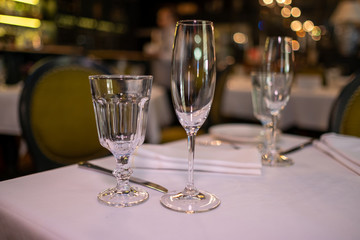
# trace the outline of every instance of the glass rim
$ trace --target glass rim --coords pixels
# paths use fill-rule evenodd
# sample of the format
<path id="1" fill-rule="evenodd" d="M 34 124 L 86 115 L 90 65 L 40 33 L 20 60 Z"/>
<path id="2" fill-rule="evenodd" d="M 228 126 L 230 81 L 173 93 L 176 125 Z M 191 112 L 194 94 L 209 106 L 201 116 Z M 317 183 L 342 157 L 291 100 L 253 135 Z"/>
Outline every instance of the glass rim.
<path id="1" fill-rule="evenodd" d="M 130 75 L 112 74 L 108 74 L 110 75 L 104 74 L 100 74 L 102 75 L 90 75 L 89 78 L 90 80 L 101 79 L 107 79 L 105 80 L 114 79 L 132 80 L 140 80 L 149 79 L 153 79 L 153 75 Z"/>
<path id="2" fill-rule="evenodd" d="M 177 24 L 188 25 L 203 25 L 205 23 L 207 25 L 213 25 L 213 22 L 208 20 L 194 19 L 190 20 L 181 20 L 177 21 Z"/>
<path id="3" fill-rule="evenodd" d="M 294 39 L 290 36 L 284 35 L 272 35 L 265 37 L 268 39 L 283 39 L 287 41 L 293 40 Z"/>

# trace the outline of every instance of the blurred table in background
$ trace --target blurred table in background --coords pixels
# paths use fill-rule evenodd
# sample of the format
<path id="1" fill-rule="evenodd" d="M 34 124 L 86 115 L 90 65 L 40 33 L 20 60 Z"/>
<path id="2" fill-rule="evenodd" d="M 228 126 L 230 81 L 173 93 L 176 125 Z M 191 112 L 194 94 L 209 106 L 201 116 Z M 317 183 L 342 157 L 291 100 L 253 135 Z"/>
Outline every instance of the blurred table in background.
<path id="1" fill-rule="evenodd" d="M 302 129 L 318 131 L 326 131 L 328 128 L 329 117 L 333 104 L 341 90 L 341 87 L 324 87 L 320 86 L 311 88 L 299 87 L 295 84 L 292 89 L 290 99 L 287 105 L 281 114 L 280 127 L 283 130 L 295 127 Z M 251 94 L 251 76 L 231 76 L 227 81 L 223 94 L 221 114 L 228 117 L 250 120 L 256 120 L 253 114 Z"/>
<path id="2" fill-rule="evenodd" d="M 166 90 L 162 87 L 157 85 L 153 85 L 149 109 L 149 117 L 147 129 L 146 138 L 147 142 L 152 143 L 161 143 L 161 131 L 163 127 L 168 126 L 172 123 L 174 116 L 173 117 L 172 106 L 170 100 L 167 96 Z"/>
<path id="3" fill-rule="evenodd" d="M 22 89 L 22 84 L 17 84 L 15 85 L 6 85 L 0 86 L 0 134 L 7 135 L 21 136 L 21 130 L 18 115 L 18 106 L 20 98 L 20 94 Z"/>
<path id="4" fill-rule="evenodd" d="M 22 84 L 18 84 L 13 86 L 0 86 L 0 135 L 21 136 L 21 128 L 18 113 L 19 109 L 18 108 L 19 101 L 22 88 Z M 173 121 L 173 117 L 170 104 L 165 91 L 161 86 L 154 85 L 152 89 L 152 93 L 150 103 L 150 107 L 148 124 L 147 137 L 147 141 L 150 143 L 159 143 L 161 139 L 161 128 L 169 124 Z M 90 98 L 90 91 L 89 96 Z"/>

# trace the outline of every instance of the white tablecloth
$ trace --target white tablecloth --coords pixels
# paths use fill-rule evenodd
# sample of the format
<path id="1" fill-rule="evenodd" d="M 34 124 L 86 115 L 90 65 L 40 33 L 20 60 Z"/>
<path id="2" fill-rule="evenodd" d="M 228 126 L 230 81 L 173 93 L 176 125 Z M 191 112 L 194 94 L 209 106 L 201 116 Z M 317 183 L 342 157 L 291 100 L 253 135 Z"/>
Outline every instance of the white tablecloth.
<path id="1" fill-rule="evenodd" d="M 314 147 L 310 146 L 290 155 L 296 163 L 292 167 L 276 168 L 263 167 L 262 176 L 248 176 L 195 172 L 195 186 L 216 194 L 222 201 L 218 208 L 209 212 L 189 215 L 172 211 L 163 207 L 159 201 L 162 193 L 148 189 L 150 197 L 144 204 L 127 208 L 109 207 L 99 203 L 96 198 L 97 193 L 106 187 L 115 185 L 113 177 L 88 170 L 81 169 L 74 165 L 11 180 L 0 182 L 0 239 L 84 239 L 88 240 L 95 239 L 175 239 L 290 239 L 320 239 L 335 240 L 360 239 L 360 210 L 359 206 L 360 194 L 360 177 Z M 176 171 L 134 169 L 134 175 L 163 185 L 170 190 L 177 190 L 184 187 L 187 173 Z M 300 137 L 289 137 L 280 141 L 284 149 L 306 139 Z M 99 165 L 114 167 L 113 161 L 95 160 Z"/>
<path id="2" fill-rule="evenodd" d="M 161 134 L 160 132 L 162 127 L 166 126 L 172 122 L 173 118 L 171 110 L 171 106 L 167 98 L 165 90 L 162 87 L 154 85 L 152 91 L 150 105 L 147 138 L 148 142 L 153 143 L 159 143 L 161 139 Z M 19 136 L 21 135 L 21 130 L 18 113 L 18 106 L 22 89 L 22 84 L 14 86 L 4 86 L 0 87 L 0 134 L 5 134 Z"/>
<path id="3" fill-rule="evenodd" d="M 318 88 L 310 89 L 300 88 L 295 85 L 292 90 L 289 102 L 281 114 L 280 128 L 285 129 L 291 127 L 297 127 L 310 130 L 327 131 L 329 119 L 332 106 L 338 95 L 341 89 L 342 88 Z M 228 116 L 242 118 L 251 120 L 255 120 L 253 113 L 251 95 L 251 77 L 230 77 L 226 85 L 222 101 L 222 114 Z"/>
<path id="4" fill-rule="evenodd" d="M 13 135 L 17 136 L 21 135 L 21 129 L 19 120 L 18 115 L 18 106 L 20 98 L 20 93 L 22 88 L 22 84 L 11 86 L 0 86 L 0 134 Z"/>

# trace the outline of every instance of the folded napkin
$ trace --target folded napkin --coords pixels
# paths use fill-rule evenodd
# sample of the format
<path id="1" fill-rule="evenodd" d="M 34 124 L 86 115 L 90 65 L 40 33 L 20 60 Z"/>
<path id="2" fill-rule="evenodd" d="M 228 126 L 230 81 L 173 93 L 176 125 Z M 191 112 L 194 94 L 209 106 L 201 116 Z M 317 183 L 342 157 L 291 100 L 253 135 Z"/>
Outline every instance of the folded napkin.
<path id="1" fill-rule="evenodd" d="M 196 146 L 195 153 L 194 167 L 195 171 L 199 171 L 236 174 L 255 175 L 261 175 L 261 156 L 256 147 L 246 147 L 239 149 L 222 149 L 221 147 L 201 146 Z M 136 158 L 134 162 L 134 167 L 139 168 L 168 169 L 188 170 L 187 151 L 186 146 L 182 147 L 176 146 L 145 144 L 139 147 L 136 153 Z"/>
<path id="2" fill-rule="evenodd" d="M 312 144 L 320 150 L 328 154 L 345 166 L 359 175 L 360 175 L 360 138 L 358 137 L 344 135 L 333 133 L 326 133 L 321 136 L 320 141 L 316 141 Z"/>

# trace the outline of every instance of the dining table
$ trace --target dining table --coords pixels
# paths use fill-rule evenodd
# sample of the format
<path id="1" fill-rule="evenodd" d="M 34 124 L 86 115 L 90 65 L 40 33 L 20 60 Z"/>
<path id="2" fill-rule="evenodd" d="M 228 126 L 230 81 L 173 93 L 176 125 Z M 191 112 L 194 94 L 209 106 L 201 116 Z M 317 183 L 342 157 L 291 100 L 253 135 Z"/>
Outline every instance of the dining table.
<path id="1" fill-rule="evenodd" d="M 6 135 L 19 136 L 21 135 L 21 130 L 18 111 L 19 107 L 20 95 L 22 90 L 23 84 L 21 83 L 11 85 L 0 85 L 0 113 L 1 111 L 0 118 L 0 134 Z"/>
<path id="2" fill-rule="evenodd" d="M 215 194 L 221 201 L 220 206 L 208 212 L 189 214 L 174 211 L 161 206 L 160 199 L 163 193 L 148 188 L 149 199 L 143 203 L 135 206 L 122 208 L 106 206 L 97 200 L 97 194 L 105 188 L 115 184 L 115 177 L 72 165 L 0 182 L 0 239 L 87 239 L 159 239 L 290 239 L 294 240 L 313 239 L 341 240 L 360 239 L 360 208 L 358 207 L 360 199 L 360 176 L 349 169 L 324 152 L 311 145 L 287 155 L 294 160 L 294 165 L 287 167 L 271 167 L 261 166 L 259 174 L 241 174 L 217 172 L 196 171 L 194 176 L 195 186 Z M 141 168 L 135 167 L 132 175 L 164 186 L 170 191 L 183 189 L 187 178 L 187 172 L 173 169 Z M 281 134 L 278 144 L 284 150 L 308 141 L 308 137 L 286 134 Z M 215 148 L 218 153 L 222 153 L 225 159 L 228 149 L 222 145 L 200 147 L 200 143 L 213 139 L 211 134 L 198 136 L 195 151 L 206 151 Z M 91 160 L 92 163 L 111 169 L 115 167 L 115 160 L 111 157 Z M 156 146 L 170 147 L 187 151 L 185 139 Z M 251 143 L 243 142 L 238 144 L 240 149 L 231 151 L 244 151 Z M 145 160 L 144 155 L 134 155 L 134 162 Z M 238 154 L 243 160 L 250 156 Z M 197 162 L 195 154 L 195 167 Z"/>
<path id="3" fill-rule="evenodd" d="M 309 81 L 300 81 L 297 78 L 298 81 L 294 83 L 292 87 L 289 101 L 285 107 L 281 112 L 279 126 L 283 130 L 295 127 L 308 130 L 323 132 L 327 131 L 331 112 L 333 105 L 337 98 L 341 90 L 343 85 L 337 85 L 333 84 L 328 86 L 324 86 L 316 82 L 308 84 Z M 228 117 L 257 121 L 253 113 L 251 94 L 252 87 L 251 80 L 251 76 L 248 74 L 234 74 L 229 76 L 226 82 L 221 105 L 221 114 Z M 307 84 L 299 84 L 304 82 Z"/>

